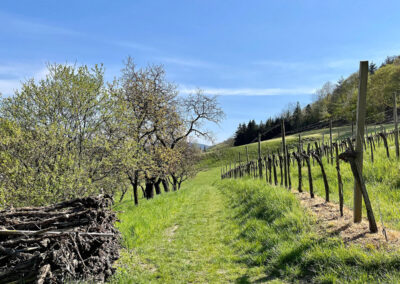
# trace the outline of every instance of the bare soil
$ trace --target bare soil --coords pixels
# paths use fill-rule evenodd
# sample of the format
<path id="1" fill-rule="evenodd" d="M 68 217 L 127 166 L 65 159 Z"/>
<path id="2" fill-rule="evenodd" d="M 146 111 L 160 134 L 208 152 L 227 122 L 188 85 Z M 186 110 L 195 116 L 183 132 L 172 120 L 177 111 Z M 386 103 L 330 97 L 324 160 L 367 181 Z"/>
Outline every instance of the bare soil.
<path id="1" fill-rule="evenodd" d="M 391 250 L 400 249 L 400 231 L 392 230 L 387 227 L 383 228 L 380 222 L 378 212 L 374 212 L 376 220 L 378 224 L 378 233 L 371 234 L 369 231 L 369 226 L 367 218 L 363 218 L 361 223 L 353 223 L 353 211 L 345 206 L 343 210 L 344 216 L 340 216 L 339 204 L 327 202 L 322 198 L 318 196 L 311 198 L 309 192 L 304 192 L 300 193 L 296 190 L 292 190 L 296 197 L 300 200 L 301 204 L 311 212 L 315 217 L 321 234 L 335 235 L 343 239 L 345 245 L 358 244 L 366 248 L 382 248 Z M 384 232 L 386 231 L 387 241 Z"/>

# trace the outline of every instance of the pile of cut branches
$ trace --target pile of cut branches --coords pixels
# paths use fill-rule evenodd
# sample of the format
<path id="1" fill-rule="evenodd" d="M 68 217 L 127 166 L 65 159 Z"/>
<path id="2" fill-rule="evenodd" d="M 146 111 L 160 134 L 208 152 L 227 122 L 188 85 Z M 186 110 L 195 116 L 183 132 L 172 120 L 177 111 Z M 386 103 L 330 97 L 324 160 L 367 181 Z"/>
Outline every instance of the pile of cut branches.
<path id="1" fill-rule="evenodd" d="M 114 228 L 114 224 L 117 220 L 115 213 L 111 210 L 112 198 L 108 195 L 76 199 L 44 207 L 32 207 L 16 208 L 0 211 L 0 283 L 20 282 L 25 283 L 63 283 L 69 280 L 85 279 L 92 281 L 104 281 L 113 274 L 114 270 L 112 266 L 113 262 L 118 259 L 120 246 L 120 233 Z"/>

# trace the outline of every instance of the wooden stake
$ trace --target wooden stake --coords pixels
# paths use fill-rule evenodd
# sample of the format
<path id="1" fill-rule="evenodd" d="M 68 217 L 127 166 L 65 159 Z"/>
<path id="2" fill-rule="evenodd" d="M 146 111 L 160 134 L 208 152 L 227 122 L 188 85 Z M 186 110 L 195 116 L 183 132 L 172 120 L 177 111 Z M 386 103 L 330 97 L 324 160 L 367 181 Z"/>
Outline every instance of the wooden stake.
<path id="1" fill-rule="evenodd" d="M 333 159 L 332 144 L 332 120 L 331 118 L 329 122 L 330 132 L 330 150 L 331 164 L 333 164 Z"/>
<path id="2" fill-rule="evenodd" d="M 340 169 L 340 162 L 339 158 L 338 145 L 336 144 L 335 143 L 336 161 L 336 166 L 338 182 L 339 201 L 340 213 L 341 216 L 343 216 L 343 206 L 344 202 L 343 197 L 343 186 L 341 174 Z"/>
<path id="3" fill-rule="evenodd" d="M 284 171 L 284 178 L 285 186 L 287 189 L 288 185 L 287 167 L 287 159 L 286 150 L 285 133 L 285 126 L 283 118 L 282 121 L 282 127 L 281 125 L 282 133 L 282 149 L 283 157 L 284 167 L 283 165 Z"/>
<path id="4" fill-rule="evenodd" d="M 363 158 L 363 144 L 366 109 L 367 84 L 368 80 L 368 61 L 361 61 L 359 71 L 359 85 L 357 107 L 356 134 L 356 143 L 355 148 L 356 156 L 355 161 L 359 174 L 362 178 Z M 355 223 L 361 222 L 362 218 L 362 194 L 361 187 L 360 183 L 356 181 L 354 188 L 354 196 L 353 219 Z"/>
<path id="5" fill-rule="evenodd" d="M 263 174 L 262 160 L 261 155 L 261 135 L 259 132 L 258 137 L 258 164 L 259 174 L 259 178 L 262 178 Z"/>
<path id="6" fill-rule="evenodd" d="M 393 100 L 394 106 L 393 110 L 394 124 L 394 134 L 396 153 L 396 158 L 399 159 L 399 149 L 398 132 L 398 124 L 397 107 L 397 94 L 395 91 L 393 94 Z"/>

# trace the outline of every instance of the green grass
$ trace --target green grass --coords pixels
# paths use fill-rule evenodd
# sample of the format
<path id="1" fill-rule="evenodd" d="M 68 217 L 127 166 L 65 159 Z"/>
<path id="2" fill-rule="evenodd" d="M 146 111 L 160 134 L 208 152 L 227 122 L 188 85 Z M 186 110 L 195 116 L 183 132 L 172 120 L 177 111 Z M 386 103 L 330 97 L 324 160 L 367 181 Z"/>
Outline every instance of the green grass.
<path id="1" fill-rule="evenodd" d="M 139 207 L 135 207 L 131 201 L 125 201 L 115 207 L 123 212 L 118 214 L 122 222 L 119 226 L 124 238 L 124 247 L 117 272 L 111 282 L 116 283 L 257 283 L 270 281 L 283 282 L 341 283 L 345 282 L 358 283 L 373 282 L 394 283 L 399 281 L 400 256 L 395 253 L 389 253 L 373 249 L 364 249 L 356 246 L 346 247 L 338 237 L 317 234 L 315 221 L 301 206 L 295 196 L 283 188 L 267 186 L 264 181 L 247 178 L 240 180 L 219 180 L 217 168 L 201 173 L 194 179 L 187 182 L 182 190 L 158 196 L 150 201 L 143 201 Z"/>
<path id="2" fill-rule="evenodd" d="M 118 271 L 112 282 L 119 283 L 231 283 L 248 273 L 248 267 L 239 261 L 240 255 L 232 248 L 238 229 L 230 210 L 226 210 L 226 198 L 213 185 L 217 178 L 219 172 L 215 169 L 207 172 L 202 172 L 194 179 L 186 183 L 180 191 L 161 195 L 150 201 L 143 201 L 139 207 L 135 207 L 131 201 L 126 201 L 116 207 L 116 210 L 124 210 L 119 216 L 122 222 L 119 227 L 123 235 L 125 248 L 122 252 L 122 256 L 119 262 Z"/>
<path id="3" fill-rule="evenodd" d="M 274 279 L 279 279 L 291 282 L 303 281 L 317 283 L 341 283 L 345 282 L 358 283 L 374 282 L 389 283 L 396 283 L 400 282 L 400 276 L 397 271 L 400 267 L 400 255 L 396 253 L 390 253 L 373 249 L 363 249 L 357 246 L 345 247 L 342 241 L 335 236 L 317 234 L 315 221 L 303 209 L 294 195 L 281 187 L 266 186 L 263 181 L 248 179 L 242 180 L 226 180 L 219 183 L 220 190 L 229 198 L 230 208 L 235 211 L 235 222 L 240 225 L 238 240 L 235 244 L 236 248 L 242 255 L 241 261 L 250 267 L 262 267 L 266 276 L 257 279 L 257 281 L 266 281 Z M 248 282 L 255 281 L 250 276 Z"/>
<path id="4" fill-rule="evenodd" d="M 220 166 L 236 159 L 240 150 L 244 161 L 244 147 L 218 147 L 206 154 L 200 166 L 206 170 L 184 184 L 180 191 L 160 195 L 149 201 L 141 199 L 138 208 L 128 199 L 115 206 L 122 222 L 118 226 L 123 235 L 123 249 L 116 274 L 110 282 L 117 283 L 251 283 L 270 282 L 353 283 L 400 283 L 400 257 L 399 253 L 354 246 L 347 247 L 335 236 L 318 234 L 316 222 L 301 206 L 293 194 L 280 187 L 271 187 L 261 180 L 246 178 L 239 180 L 219 180 Z M 391 160 L 387 159 L 382 143 L 375 153 L 375 164 L 370 163 L 369 148 L 364 160 L 364 174 L 377 221 L 380 222 L 378 204 L 386 226 L 400 230 L 398 217 L 400 200 L 400 163 L 394 157 L 393 141 L 390 141 Z M 353 178 L 348 164 L 341 162 L 345 201 L 347 206 L 352 207 Z M 331 200 L 338 201 L 336 168 L 323 159 L 330 186 Z M 318 195 L 324 196 L 324 186 L 319 166 L 315 163 L 313 170 L 314 189 Z M 276 150 L 280 145 L 280 138 L 262 142 L 262 153 Z M 297 164 L 290 167 L 293 187 L 297 187 Z M 322 130 L 301 134 L 305 137 L 321 137 Z M 308 191 L 307 171 L 303 167 L 303 190 Z M 251 159 L 255 157 L 256 144 L 250 144 L 249 149 Z M 296 143 L 297 137 L 293 136 L 287 139 L 289 143 Z M 340 134 L 350 130 L 342 128 Z"/>
<path id="5" fill-rule="evenodd" d="M 388 140 L 390 151 L 391 159 L 386 158 L 386 152 L 382 141 L 379 146 L 376 142 L 376 151 L 374 151 L 374 163 L 371 162 L 369 145 L 364 153 L 364 177 L 366 181 L 366 185 L 374 211 L 376 219 L 379 223 L 384 222 L 384 224 L 394 229 L 400 230 L 400 218 L 398 218 L 400 211 L 399 207 L 400 203 L 400 163 L 395 157 L 394 141 Z M 240 152 L 242 157 L 245 157 L 245 146 L 238 146 L 212 151 L 204 155 L 203 166 L 222 165 L 233 164 L 237 160 Z M 354 180 L 349 165 L 341 161 L 341 171 L 344 188 L 344 200 L 346 205 L 351 208 L 353 207 L 353 188 Z M 337 174 L 335 166 L 327 163 L 327 158 L 324 156 L 323 161 L 325 170 L 329 181 L 331 201 L 338 202 L 338 195 Z M 319 165 L 315 162 L 312 168 L 313 181 L 315 193 L 323 197 L 325 196 L 324 185 L 321 172 Z M 262 153 L 276 152 L 281 145 L 281 139 L 277 138 L 261 142 Z M 328 141 L 329 135 L 329 129 L 321 129 L 302 133 L 301 134 L 303 138 L 315 137 L 321 139 L 323 133 L 325 135 L 325 141 Z M 345 126 L 341 127 L 333 128 L 334 141 L 340 132 L 340 139 L 351 135 L 351 126 Z M 297 189 L 298 183 L 298 176 L 297 165 L 296 163 L 290 167 L 292 182 L 292 187 Z M 303 186 L 303 190 L 309 191 L 307 167 L 302 167 Z M 258 156 L 257 151 L 257 143 L 253 143 L 248 145 L 250 159 L 254 159 Z M 288 144 L 292 144 L 297 143 L 298 136 L 293 135 L 287 137 Z M 389 131 L 393 128 L 393 124 L 387 124 L 383 126 Z M 368 132 L 372 134 L 376 131 L 374 127 L 369 127 Z M 280 179 L 279 166 L 277 169 L 278 179 Z M 382 221 L 380 216 L 382 213 Z"/>

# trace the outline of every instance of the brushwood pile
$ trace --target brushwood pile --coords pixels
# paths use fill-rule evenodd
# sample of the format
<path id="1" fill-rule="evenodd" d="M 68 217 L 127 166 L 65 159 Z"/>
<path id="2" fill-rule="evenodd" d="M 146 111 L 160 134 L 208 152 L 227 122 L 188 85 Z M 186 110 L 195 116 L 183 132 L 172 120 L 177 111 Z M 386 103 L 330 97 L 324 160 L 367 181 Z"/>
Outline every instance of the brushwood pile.
<path id="1" fill-rule="evenodd" d="M 111 208 L 113 201 L 111 196 L 102 196 L 81 198 L 68 201 L 44 207 L 35 207 L 13 208 L 0 211 L 0 283 L 62 283 L 75 280 L 85 280 L 97 282 L 103 282 L 114 273 L 113 263 L 118 259 L 121 240 L 120 232 L 113 226 L 118 220 Z"/>

